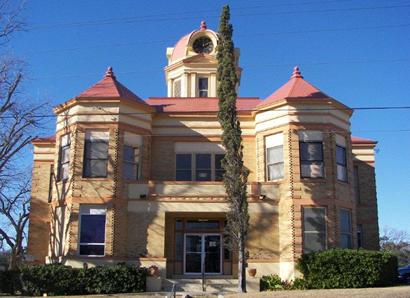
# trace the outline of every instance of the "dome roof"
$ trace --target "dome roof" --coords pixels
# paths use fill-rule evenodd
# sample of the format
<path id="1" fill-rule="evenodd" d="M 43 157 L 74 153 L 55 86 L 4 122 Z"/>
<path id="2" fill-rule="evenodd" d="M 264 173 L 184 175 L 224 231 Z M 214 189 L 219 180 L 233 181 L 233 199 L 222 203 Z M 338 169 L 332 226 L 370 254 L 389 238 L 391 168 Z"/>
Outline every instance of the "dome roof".
<path id="1" fill-rule="evenodd" d="M 208 29 L 205 21 L 202 21 L 199 29 L 193 31 L 179 39 L 179 40 L 175 45 L 173 49 L 172 54 L 170 58 L 170 63 L 177 61 L 187 56 L 187 50 L 191 40 L 193 36 L 197 35 L 197 33 L 210 33 L 210 35 L 217 36 L 217 33 L 212 30 Z"/>

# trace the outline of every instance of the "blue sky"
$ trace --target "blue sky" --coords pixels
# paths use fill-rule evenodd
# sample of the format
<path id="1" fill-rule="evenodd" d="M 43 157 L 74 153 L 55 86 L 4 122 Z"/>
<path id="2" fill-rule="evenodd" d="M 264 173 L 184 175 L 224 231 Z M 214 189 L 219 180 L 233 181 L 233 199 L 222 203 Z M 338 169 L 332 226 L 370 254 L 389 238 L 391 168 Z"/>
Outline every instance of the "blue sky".
<path id="1" fill-rule="evenodd" d="M 264 98 L 288 80 L 294 65 L 299 65 L 305 78 L 328 94 L 351 107 L 382 106 L 409 106 L 410 66 L 410 1 L 353 0 L 247 1 L 135 1 L 131 0 L 115 1 L 32 1 L 26 3 L 24 15 L 29 28 L 27 32 L 17 34 L 9 45 L 9 53 L 18 57 L 26 62 L 28 74 L 25 91 L 33 102 L 47 103 L 54 106 L 76 95 L 101 78 L 109 65 L 113 66 L 118 79 L 142 98 L 166 95 L 163 68 L 166 64 L 165 49 L 176 42 L 180 37 L 198 27 L 201 20 L 206 20 L 209 28 L 216 30 L 221 6 L 227 2 L 231 7 L 235 45 L 241 49 L 240 65 L 244 68 L 240 90 L 240 96 L 257 96 Z M 388 226 L 410 231 L 410 110 L 359 111 L 352 116 L 352 130 L 354 135 L 378 140 L 376 164 L 380 227 Z M 54 133 L 54 118 L 49 123 L 41 134 L 49 135 Z M 27 154 L 26 163 L 32 158 Z"/>

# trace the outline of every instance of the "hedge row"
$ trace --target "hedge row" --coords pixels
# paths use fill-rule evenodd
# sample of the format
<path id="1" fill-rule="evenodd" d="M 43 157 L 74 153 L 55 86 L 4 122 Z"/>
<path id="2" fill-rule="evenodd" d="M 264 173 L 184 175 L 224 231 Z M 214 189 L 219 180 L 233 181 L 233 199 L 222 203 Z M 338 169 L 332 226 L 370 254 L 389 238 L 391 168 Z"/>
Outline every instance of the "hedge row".
<path id="1" fill-rule="evenodd" d="M 19 292 L 25 295 L 33 295 L 37 296 L 46 293 L 49 295 L 74 295 L 97 294 L 127 293 L 136 292 L 144 292 L 146 287 L 146 269 L 122 264 L 111 266 L 99 266 L 87 269 L 79 269 L 57 264 L 51 265 L 38 265 L 21 268 L 21 271 L 10 271 L 0 272 L 0 292 L 12 294 Z"/>
<path id="2" fill-rule="evenodd" d="M 262 291 L 302 289 L 344 288 L 356 288 L 386 286 L 393 285 L 397 279 L 397 258 L 390 253 L 364 250 L 338 249 L 329 250 L 302 255 L 297 264 L 297 268 L 303 275 L 303 279 L 298 278 L 291 282 L 287 281 L 282 281 L 278 275 L 269 275 L 261 277 L 260 286 Z"/>
<path id="3" fill-rule="evenodd" d="M 367 287 L 388 286 L 394 284 L 397 278 L 397 257 L 387 252 L 370 251 L 366 250 L 336 249 L 328 250 L 302 255 L 296 268 L 303 274 L 307 287 L 312 288 L 358 288 Z"/>

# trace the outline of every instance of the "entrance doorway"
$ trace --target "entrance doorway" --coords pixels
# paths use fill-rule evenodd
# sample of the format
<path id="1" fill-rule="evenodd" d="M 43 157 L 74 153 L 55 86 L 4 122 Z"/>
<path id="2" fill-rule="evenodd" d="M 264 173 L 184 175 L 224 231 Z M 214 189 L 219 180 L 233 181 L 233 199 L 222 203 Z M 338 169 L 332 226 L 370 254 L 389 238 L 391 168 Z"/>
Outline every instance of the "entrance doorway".
<path id="1" fill-rule="evenodd" d="M 206 234 L 202 233 L 186 233 L 184 239 L 184 274 L 202 274 L 203 272 L 206 274 L 222 274 L 222 235 L 219 233 Z"/>

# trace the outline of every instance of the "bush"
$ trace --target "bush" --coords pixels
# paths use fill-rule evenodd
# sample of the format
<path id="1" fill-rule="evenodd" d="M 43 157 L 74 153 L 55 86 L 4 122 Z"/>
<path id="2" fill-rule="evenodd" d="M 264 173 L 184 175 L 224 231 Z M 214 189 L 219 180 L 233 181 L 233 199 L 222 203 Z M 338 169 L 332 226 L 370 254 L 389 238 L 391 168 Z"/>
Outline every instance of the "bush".
<path id="1" fill-rule="evenodd" d="M 307 288 L 359 288 L 364 287 L 387 286 L 395 283 L 397 276 L 397 258 L 389 253 L 363 250 L 336 249 L 302 255 L 298 262 L 297 269 L 303 273 Z"/>
<path id="2" fill-rule="evenodd" d="M 8 293 L 12 294 L 17 290 L 26 295 L 33 295 L 38 296 L 46 293 L 49 295 L 74 295 L 97 294 L 105 294 L 135 292 L 141 292 L 145 291 L 146 283 L 146 269 L 122 264 L 111 266 L 99 266 L 87 269 L 78 269 L 67 266 L 56 264 L 50 265 L 36 265 L 22 268 L 20 272 L 14 272 L 8 271 L 0 273 L 0 290 L 4 293 Z"/>
<path id="3" fill-rule="evenodd" d="M 283 288 L 282 281 L 280 277 L 276 274 L 272 275 L 262 276 L 262 277 L 260 281 L 260 290 L 263 291 L 267 291 L 282 290 Z"/>

